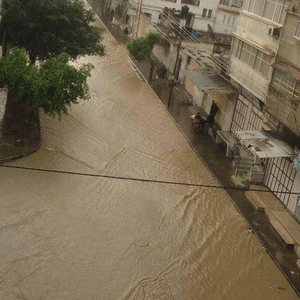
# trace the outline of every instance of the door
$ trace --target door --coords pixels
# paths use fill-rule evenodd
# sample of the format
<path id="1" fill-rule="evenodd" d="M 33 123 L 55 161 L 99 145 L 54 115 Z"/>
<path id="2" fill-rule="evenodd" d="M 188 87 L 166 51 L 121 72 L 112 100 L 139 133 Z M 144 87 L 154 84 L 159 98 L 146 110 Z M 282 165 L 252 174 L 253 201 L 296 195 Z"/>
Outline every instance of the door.
<path id="1" fill-rule="evenodd" d="M 289 204 L 290 197 L 290 193 L 292 190 L 294 179 L 295 181 L 296 171 L 292 162 L 287 158 L 271 158 L 269 162 L 268 170 L 265 179 L 265 183 L 268 188 L 273 192 L 282 203 L 286 206 Z"/>
<path id="2" fill-rule="evenodd" d="M 261 128 L 263 120 L 263 113 L 249 101 L 244 97 L 240 94 L 238 98 L 237 103 L 234 114 L 231 129 L 232 133 L 234 134 L 238 131 L 250 131 L 261 130 Z"/>

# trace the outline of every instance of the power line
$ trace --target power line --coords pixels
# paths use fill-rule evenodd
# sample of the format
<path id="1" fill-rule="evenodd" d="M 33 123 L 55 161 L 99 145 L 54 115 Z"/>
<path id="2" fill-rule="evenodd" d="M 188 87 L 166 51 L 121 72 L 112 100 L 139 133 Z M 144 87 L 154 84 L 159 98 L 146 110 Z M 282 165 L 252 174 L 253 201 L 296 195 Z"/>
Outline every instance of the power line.
<path id="1" fill-rule="evenodd" d="M 119 180 L 133 181 L 137 182 L 150 183 L 154 183 L 171 185 L 175 185 L 191 187 L 209 188 L 214 189 L 234 190 L 239 191 L 255 191 L 260 192 L 288 194 L 293 195 L 293 194 L 298 195 L 298 192 L 294 192 L 274 191 L 248 188 L 244 188 L 225 186 L 219 185 L 201 184 L 191 183 L 179 182 L 159 180 L 146 179 L 130 177 L 122 176 L 105 175 L 101 174 L 97 174 L 78 172 L 58 170 L 54 170 L 41 168 L 28 167 L 11 165 L 0 165 L 0 167 L 4 168 L 17 169 L 32 171 L 51 173 L 70 175 L 81 176 L 101 178 Z"/>

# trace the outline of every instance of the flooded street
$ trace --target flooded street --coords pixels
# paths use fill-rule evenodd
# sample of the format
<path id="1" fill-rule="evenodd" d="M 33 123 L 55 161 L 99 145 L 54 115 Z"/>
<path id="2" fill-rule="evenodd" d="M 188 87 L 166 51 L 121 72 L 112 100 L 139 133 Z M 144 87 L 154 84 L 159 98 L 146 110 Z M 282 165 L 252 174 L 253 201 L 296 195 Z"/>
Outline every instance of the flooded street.
<path id="1" fill-rule="evenodd" d="M 290 285 L 254 235 L 249 232 L 247 224 L 236 210 L 224 190 L 127 180 L 129 178 L 215 185 L 218 184 L 191 148 L 156 96 L 145 82 L 138 78 L 128 62 L 126 48 L 117 42 L 107 33 L 104 42 L 108 54 L 104 57 L 84 57 L 78 63 L 93 62 L 95 68 L 89 81 L 92 99 L 71 107 L 68 117 L 63 117 L 61 122 L 42 115 L 42 148 L 30 156 L 6 164 L 23 167 L 65 171 L 70 173 L 56 173 L 8 168 L 0 168 L 0 299 L 57 300 L 117 300 L 143 299 L 160 300 L 181 300 L 298 299 Z M 98 174 L 123 178 L 103 178 L 86 174 Z"/>

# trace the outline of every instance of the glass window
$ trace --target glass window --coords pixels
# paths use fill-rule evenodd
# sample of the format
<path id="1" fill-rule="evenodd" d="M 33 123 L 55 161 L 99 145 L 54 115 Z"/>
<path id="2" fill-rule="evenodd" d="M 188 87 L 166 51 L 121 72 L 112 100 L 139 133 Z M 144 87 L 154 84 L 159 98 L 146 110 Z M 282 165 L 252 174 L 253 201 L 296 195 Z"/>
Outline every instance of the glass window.
<path id="1" fill-rule="evenodd" d="M 296 27 L 295 30 L 294 37 L 297 37 L 295 38 L 300 39 L 300 21 L 297 21 Z"/>
<path id="2" fill-rule="evenodd" d="M 255 14 L 259 16 L 262 16 L 263 12 L 264 4 L 265 0 L 250 0 L 249 7 L 248 11 L 251 13 Z"/>
<path id="3" fill-rule="evenodd" d="M 207 18 L 211 18 L 212 14 L 212 10 L 210 9 L 209 8 Z"/>
<path id="4" fill-rule="evenodd" d="M 263 17 L 274 21 L 278 23 L 280 23 L 280 21 L 283 9 L 283 5 L 282 1 L 274 0 L 267 0 L 265 4 L 265 7 Z"/>
<path id="5" fill-rule="evenodd" d="M 264 53 L 258 50 L 255 62 L 254 69 L 258 70 L 261 73 L 266 76 L 268 76 L 270 68 L 270 64 L 271 64 L 272 57 L 267 55 Z"/>
<path id="6" fill-rule="evenodd" d="M 203 9 L 202 16 L 202 17 L 206 17 L 207 9 Z"/>
<path id="7" fill-rule="evenodd" d="M 300 83 L 297 83 L 295 88 L 294 95 L 295 100 L 298 100 L 299 102 L 300 98 Z"/>
<path id="8" fill-rule="evenodd" d="M 277 70 L 276 69 L 274 77 L 273 82 L 276 87 L 279 87 L 280 85 L 282 73 Z"/>
<path id="9" fill-rule="evenodd" d="M 272 85 L 276 90 L 284 95 L 289 99 L 299 100 L 300 98 L 300 83 L 298 83 L 291 77 L 290 77 L 279 70 L 276 70 L 274 76 L 273 80 Z"/>
<path id="10" fill-rule="evenodd" d="M 190 5 L 199 6 L 200 2 L 200 0 L 181 0 L 182 5 L 183 4 L 187 4 Z M 176 2 L 176 0 L 173 1 Z"/>
<path id="11" fill-rule="evenodd" d="M 244 6 L 244 10 L 259 16 L 273 21 L 277 23 L 281 23 L 283 21 L 282 19 L 282 15 L 284 8 L 284 1 L 282 0 L 247 0 Z"/>

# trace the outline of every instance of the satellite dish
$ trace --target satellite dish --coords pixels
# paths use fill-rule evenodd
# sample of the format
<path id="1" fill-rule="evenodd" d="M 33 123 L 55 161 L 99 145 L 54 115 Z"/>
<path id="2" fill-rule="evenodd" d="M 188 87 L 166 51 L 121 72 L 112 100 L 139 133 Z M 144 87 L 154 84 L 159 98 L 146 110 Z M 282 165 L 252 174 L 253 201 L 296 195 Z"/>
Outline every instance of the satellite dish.
<path id="1" fill-rule="evenodd" d="M 212 25 L 207 24 L 208 29 L 207 30 L 208 33 L 210 34 L 212 38 L 215 38 L 214 32 L 211 26 Z"/>

